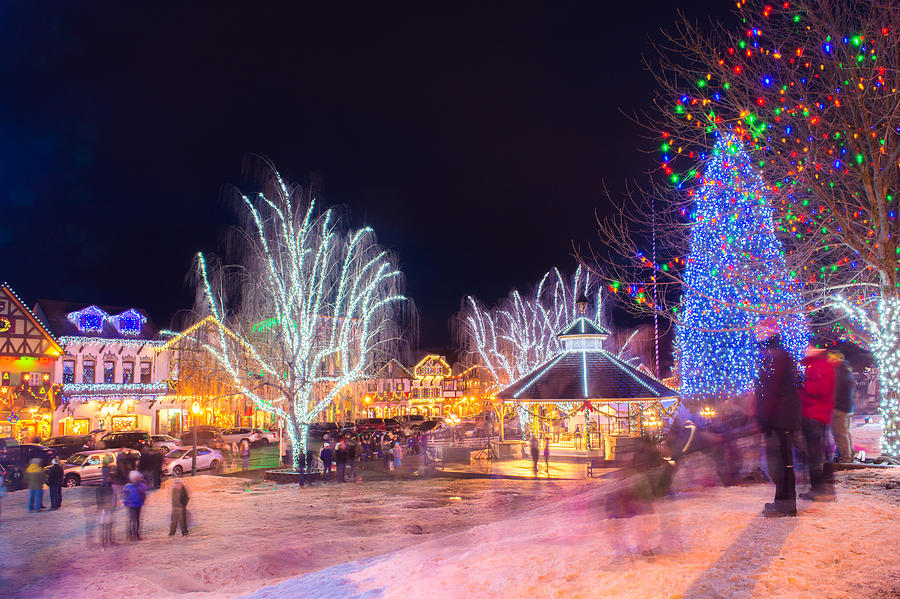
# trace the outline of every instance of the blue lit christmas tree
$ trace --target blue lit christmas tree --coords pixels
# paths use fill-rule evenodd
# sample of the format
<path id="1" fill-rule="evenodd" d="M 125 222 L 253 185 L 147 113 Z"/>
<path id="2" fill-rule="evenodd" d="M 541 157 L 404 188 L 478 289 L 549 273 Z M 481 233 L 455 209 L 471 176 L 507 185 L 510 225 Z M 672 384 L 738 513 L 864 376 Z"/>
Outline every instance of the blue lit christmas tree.
<path id="1" fill-rule="evenodd" d="M 804 355 L 808 337 L 806 319 L 800 312 L 799 281 L 795 273 L 788 273 L 781 243 L 775 236 L 772 205 L 766 184 L 737 139 L 723 136 L 717 143 L 695 194 L 691 247 L 686 263 L 678 338 L 682 391 L 685 396 L 710 399 L 733 397 L 752 390 L 759 352 L 753 328 L 759 319 L 774 317 L 779 324 L 784 346 L 797 360 Z"/>

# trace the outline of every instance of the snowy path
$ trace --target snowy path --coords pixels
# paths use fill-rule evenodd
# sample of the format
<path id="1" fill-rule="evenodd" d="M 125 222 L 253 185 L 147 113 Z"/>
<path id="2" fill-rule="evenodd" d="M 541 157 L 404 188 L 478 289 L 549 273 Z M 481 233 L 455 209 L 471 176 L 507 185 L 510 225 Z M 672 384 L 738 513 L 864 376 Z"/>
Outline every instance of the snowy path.
<path id="1" fill-rule="evenodd" d="M 886 483 L 900 485 L 900 472 L 842 472 L 837 504 L 801 504 L 801 518 L 769 520 L 757 516 L 762 504 L 771 498 L 771 485 L 730 488 L 702 488 L 680 494 L 661 506 L 662 553 L 655 557 L 640 557 L 615 548 L 630 534 L 653 528 L 650 515 L 615 522 L 605 519 L 601 496 L 614 481 L 482 480 L 386 481 L 299 489 L 207 476 L 188 481 L 195 526 L 190 536 L 167 538 L 168 496 L 162 492 L 151 493 L 144 520 L 145 542 L 119 545 L 106 553 L 84 548 L 84 516 L 91 513 L 89 489 L 65 490 L 63 511 L 28 515 L 23 492 L 4 498 L 0 535 L 0 597 L 109 599 L 130 596 L 146 598 L 309 597 L 345 598 L 541 597 L 898 597 L 900 566 L 893 558 L 900 543 L 900 490 L 884 488 Z"/>
<path id="2" fill-rule="evenodd" d="M 652 558 L 613 549 L 623 533 L 652 529 L 654 516 L 640 516 L 620 527 L 618 522 L 603 519 L 593 491 L 504 520 L 351 564 L 336 566 L 263 589 L 247 596 L 252 599 L 350 597 L 380 598 L 437 597 L 666 597 L 900 597 L 900 566 L 893 558 L 900 544 L 900 491 L 884 489 L 884 483 L 900 482 L 900 471 L 888 473 L 861 472 L 841 475 L 840 501 L 828 504 L 802 502 L 799 519 L 766 519 L 759 515 L 760 506 L 771 497 L 771 486 L 705 489 L 667 502 L 660 511 L 663 553 Z"/>

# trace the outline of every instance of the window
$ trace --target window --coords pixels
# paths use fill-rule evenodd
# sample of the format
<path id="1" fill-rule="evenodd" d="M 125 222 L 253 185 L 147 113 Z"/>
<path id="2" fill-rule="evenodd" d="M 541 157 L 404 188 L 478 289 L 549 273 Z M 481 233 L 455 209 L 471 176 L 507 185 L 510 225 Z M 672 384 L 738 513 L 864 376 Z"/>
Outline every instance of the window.
<path id="1" fill-rule="evenodd" d="M 83 360 L 82 367 L 82 383 L 87 384 L 91 384 L 95 383 L 95 364 L 93 359 L 87 359 Z"/>
<path id="2" fill-rule="evenodd" d="M 122 377 L 122 383 L 127 384 L 134 382 L 134 363 L 130 361 L 123 362 Z"/>
<path id="3" fill-rule="evenodd" d="M 420 389 L 417 387 L 413 389 L 412 394 L 413 398 L 415 399 L 419 399 L 420 397 Z"/>
<path id="4" fill-rule="evenodd" d="M 75 364 L 74 360 L 67 360 L 63 361 L 62 380 L 63 383 L 66 384 L 74 383 L 75 371 Z"/>
<path id="5" fill-rule="evenodd" d="M 95 465 L 99 465 L 100 463 L 100 456 L 94 455 L 95 456 L 90 456 L 84 465 L 87 466 Z"/>
<path id="6" fill-rule="evenodd" d="M 404 386 L 402 382 L 399 382 L 395 384 L 395 389 L 397 392 L 401 392 L 404 390 Z"/>
<path id="7" fill-rule="evenodd" d="M 3 372 L 2 374 L 2 378 L 0 378 L 0 383 L 4 386 L 11 386 L 10 372 Z"/>
<path id="8" fill-rule="evenodd" d="M 376 392 L 376 381 L 369 381 L 367 384 L 367 388 L 368 392 L 372 393 Z"/>
<path id="9" fill-rule="evenodd" d="M 140 365 L 140 374 L 141 378 L 140 383 L 146 384 L 151 382 L 151 363 L 148 361 L 142 361 Z"/>
<path id="10" fill-rule="evenodd" d="M 115 382 L 115 362 L 109 361 L 104 361 L 104 383 L 110 384 Z"/>

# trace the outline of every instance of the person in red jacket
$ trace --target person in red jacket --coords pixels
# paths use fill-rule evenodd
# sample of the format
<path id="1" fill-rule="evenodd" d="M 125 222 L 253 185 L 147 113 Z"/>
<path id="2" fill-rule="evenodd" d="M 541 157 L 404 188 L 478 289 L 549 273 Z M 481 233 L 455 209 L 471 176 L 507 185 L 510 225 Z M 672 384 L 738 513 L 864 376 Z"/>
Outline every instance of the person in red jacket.
<path id="1" fill-rule="evenodd" d="M 826 451 L 826 429 L 830 422 L 835 401 L 836 379 L 836 365 L 826 351 L 810 345 L 807 355 L 801 362 L 805 372 L 803 385 L 800 391 L 802 414 L 802 430 L 806 445 L 806 456 L 811 488 L 808 493 L 800 493 L 800 497 L 812 500 L 828 500 L 834 498 L 834 490 L 831 472 L 825 473 L 824 466 Z"/>

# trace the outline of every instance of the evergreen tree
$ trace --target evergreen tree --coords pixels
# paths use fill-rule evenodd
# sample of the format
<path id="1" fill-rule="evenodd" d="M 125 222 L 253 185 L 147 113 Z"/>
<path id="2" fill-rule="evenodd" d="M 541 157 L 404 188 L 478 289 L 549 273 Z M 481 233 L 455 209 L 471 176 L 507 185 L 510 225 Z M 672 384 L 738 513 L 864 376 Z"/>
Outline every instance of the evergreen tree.
<path id="1" fill-rule="evenodd" d="M 695 208 L 691 218 L 691 249 L 687 259 L 678 331 L 682 392 L 687 396 L 703 398 L 732 397 L 751 390 L 757 369 L 758 348 L 753 328 L 758 319 L 774 317 L 778 321 L 785 347 L 797 360 L 804 355 L 808 337 L 805 317 L 800 311 L 797 274 L 787 272 L 781 242 L 776 238 L 773 223 L 773 209 L 765 182 L 736 138 L 724 136 L 717 141 L 695 194 Z"/>

